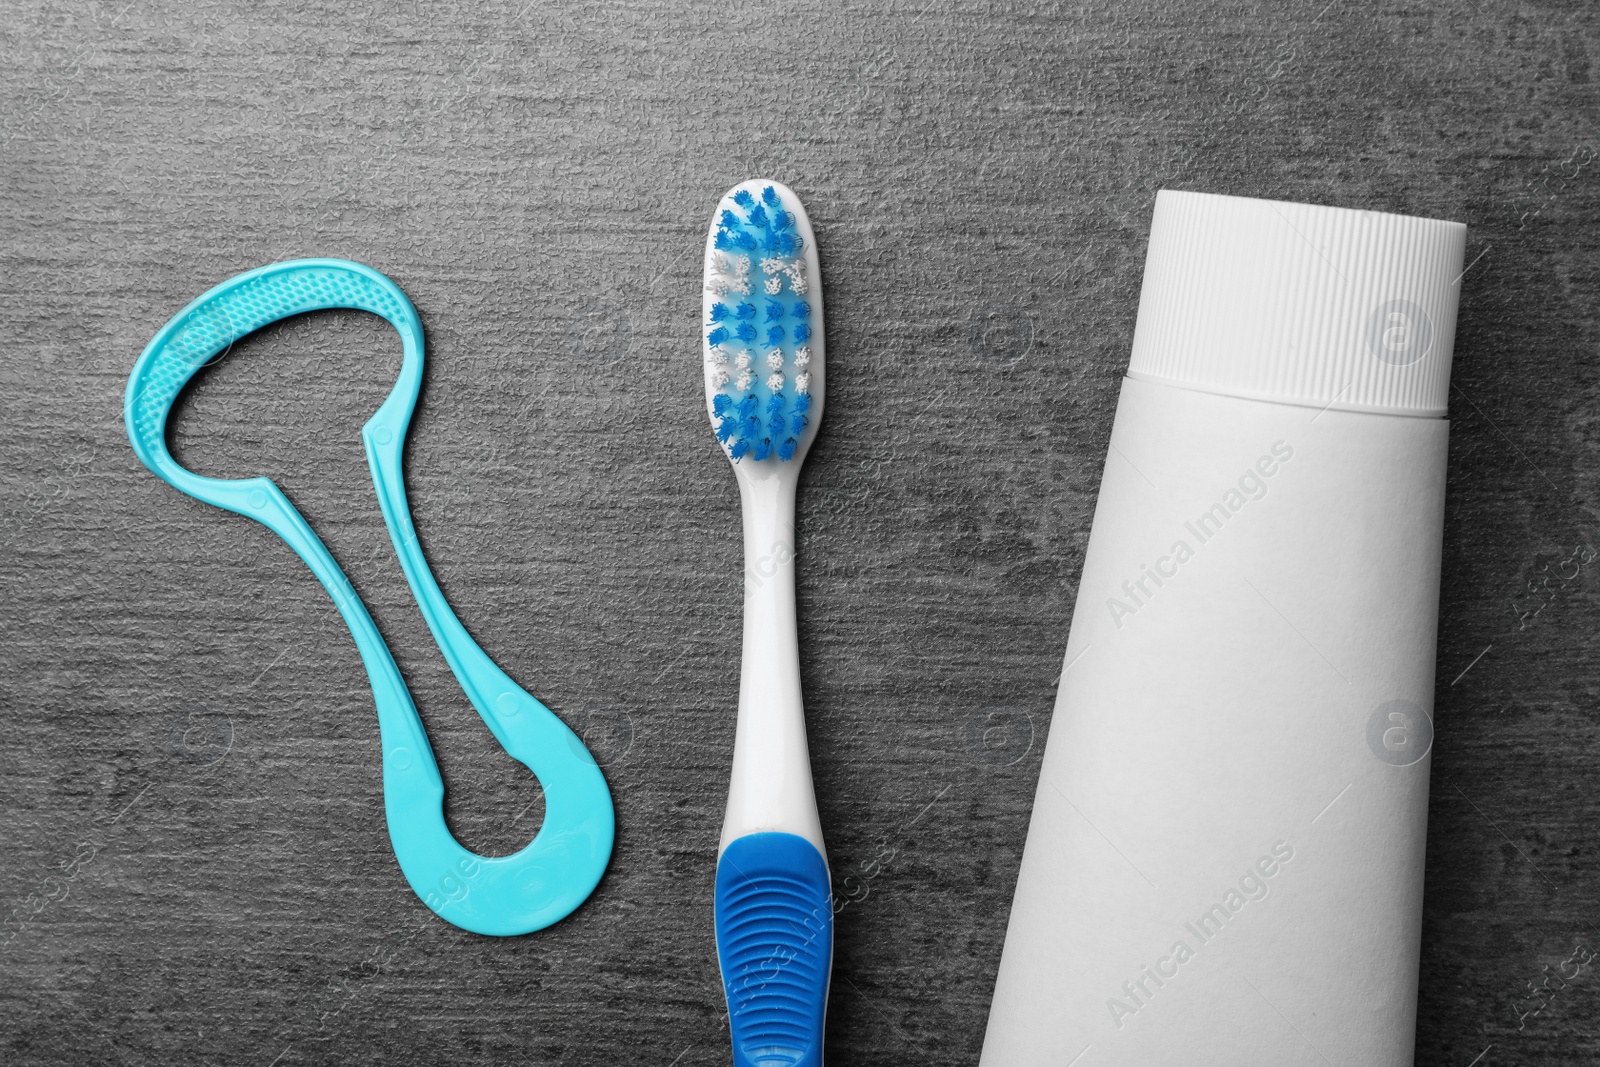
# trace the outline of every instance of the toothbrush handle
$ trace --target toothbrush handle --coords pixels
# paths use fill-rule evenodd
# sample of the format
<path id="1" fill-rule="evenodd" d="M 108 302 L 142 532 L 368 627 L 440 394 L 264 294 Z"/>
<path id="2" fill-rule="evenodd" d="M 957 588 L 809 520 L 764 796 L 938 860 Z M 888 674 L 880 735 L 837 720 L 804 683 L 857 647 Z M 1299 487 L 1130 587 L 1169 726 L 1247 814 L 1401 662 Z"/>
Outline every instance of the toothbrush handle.
<path id="1" fill-rule="evenodd" d="M 796 473 L 786 471 L 763 477 L 740 473 L 746 563 L 743 646 L 738 721 L 729 796 L 716 875 L 715 922 L 719 960 L 727 1001 L 735 1067 L 820 1067 L 832 953 L 832 896 L 810 768 L 801 695 L 796 620 L 794 537 Z"/>
<path id="2" fill-rule="evenodd" d="M 747 834 L 766 832 L 790 833 L 808 840 L 820 854 L 825 851 L 813 788 L 801 691 L 795 591 L 795 472 L 785 471 L 761 477 L 740 473 L 745 555 L 743 636 L 737 728 L 721 847 Z"/>
<path id="3" fill-rule="evenodd" d="M 832 951 L 833 913 L 828 867 L 823 856 L 811 842 L 793 834 L 772 832 L 746 835 L 730 843 L 719 858 L 716 877 L 716 940 L 728 1008 L 734 1067 L 821 1067 Z"/>

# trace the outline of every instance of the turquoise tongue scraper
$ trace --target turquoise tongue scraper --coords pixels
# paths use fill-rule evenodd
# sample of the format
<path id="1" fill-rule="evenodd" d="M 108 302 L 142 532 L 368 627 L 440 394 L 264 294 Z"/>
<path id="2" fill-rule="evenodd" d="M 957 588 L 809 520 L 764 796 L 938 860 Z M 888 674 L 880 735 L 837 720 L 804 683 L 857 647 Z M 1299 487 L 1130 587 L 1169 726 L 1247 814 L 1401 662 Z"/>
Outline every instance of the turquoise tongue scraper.
<path id="1" fill-rule="evenodd" d="M 441 919 L 478 934 L 507 936 L 539 930 L 569 915 L 595 889 L 609 860 L 614 838 L 614 813 L 606 781 L 582 741 L 548 709 L 498 668 L 468 634 L 448 605 L 425 560 L 409 514 L 402 467 L 403 442 L 421 385 L 424 342 L 419 317 L 408 299 L 390 279 L 360 263 L 320 258 L 279 263 L 240 274 L 205 293 L 172 318 L 150 342 L 133 368 L 125 396 L 125 421 L 134 452 L 153 473 L 193 498 L 257 520 L 278 534 L 300 556 L 327 590 L 351 631 L 370 679 L 380 726 L 386 817 L 396 859 L 413 890 Z M 396 328 L 404 346 L 399 382 L 361 433 L 386 525 L 408 582 L 438 646 L 469 699 L 503 748 L 538 776 L 546 798 L 545 820 L 533 841 L 514 855 L 490 858 L 473 854 L 454 840 L 443 817 L 443 783 L 415 704 L 387 646 L 353 587 L 316 534 L 277 486 L 267 478 L 217 479 L 196 475 L 177 464 L 166 447 L 165 428 L 174 400 L 200 367 L 241 338 L 273 322 L 304 312 L 335 308 L 360 309 L 379 315 Z"/>

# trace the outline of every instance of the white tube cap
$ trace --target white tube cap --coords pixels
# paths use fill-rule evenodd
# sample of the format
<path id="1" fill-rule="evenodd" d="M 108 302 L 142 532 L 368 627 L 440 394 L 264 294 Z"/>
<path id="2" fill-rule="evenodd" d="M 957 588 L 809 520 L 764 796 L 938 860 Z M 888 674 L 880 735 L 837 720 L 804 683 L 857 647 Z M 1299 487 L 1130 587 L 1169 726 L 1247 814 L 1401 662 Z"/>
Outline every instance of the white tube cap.
<path id="1" fill-rule="evenodd" d="M 1231 396 L 1346 410 L 1424 416 L 1445 415 L 1466 234 L 1464 224 L 1399 215 L 1162 189 L 1157 196 L 1128 375 Z"/>

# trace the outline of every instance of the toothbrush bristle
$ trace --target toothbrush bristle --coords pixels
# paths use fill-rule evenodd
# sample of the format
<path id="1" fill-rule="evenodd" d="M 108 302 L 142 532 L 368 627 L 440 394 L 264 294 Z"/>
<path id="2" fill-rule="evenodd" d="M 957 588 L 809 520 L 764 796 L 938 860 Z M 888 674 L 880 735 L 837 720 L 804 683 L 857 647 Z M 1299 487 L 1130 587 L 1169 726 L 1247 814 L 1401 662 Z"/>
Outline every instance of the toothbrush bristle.
<path id="1" fill-rule="evenodd" d="M 706 290 L 720 299 L 711 304 L 704 335 L 707 347 L 707 374 L 716 436 L 734 461 L 792 460 L 811 422 L 812 342 L 815 326 L 812 301 L 806 298 L 812 284 L 796 214 L 786 206 L 777 188 L 768 184 L 756 194 L 746 187 L 733 192 L 718 212 L 706 274 Z M 743 298 L 758 295 L 755 303 Z M 765 307 L 758 317 L 758 303 Z"/>

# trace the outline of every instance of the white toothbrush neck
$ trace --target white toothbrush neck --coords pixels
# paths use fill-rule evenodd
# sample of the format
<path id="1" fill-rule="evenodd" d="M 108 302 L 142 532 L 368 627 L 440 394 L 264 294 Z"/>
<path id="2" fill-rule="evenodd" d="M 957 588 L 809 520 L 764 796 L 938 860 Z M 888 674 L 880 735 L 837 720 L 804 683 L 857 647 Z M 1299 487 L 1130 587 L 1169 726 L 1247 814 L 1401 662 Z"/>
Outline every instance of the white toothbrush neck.
<path id="1" fill-rule="evenodd" d="M 785 832 L 805 838 L 826 856 L 813 789 L 801 694 L 796 617 L 794 516 L 799 462 L 754 477 L 739 471 L 745 547 L 743 648 L 737 730 L 729 797 L 720 848 L 748 833 Z"/>

